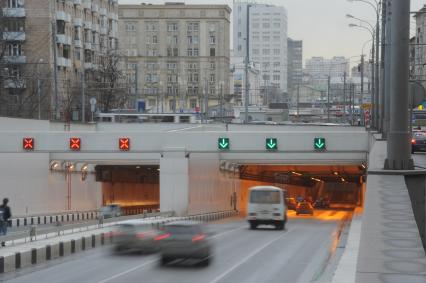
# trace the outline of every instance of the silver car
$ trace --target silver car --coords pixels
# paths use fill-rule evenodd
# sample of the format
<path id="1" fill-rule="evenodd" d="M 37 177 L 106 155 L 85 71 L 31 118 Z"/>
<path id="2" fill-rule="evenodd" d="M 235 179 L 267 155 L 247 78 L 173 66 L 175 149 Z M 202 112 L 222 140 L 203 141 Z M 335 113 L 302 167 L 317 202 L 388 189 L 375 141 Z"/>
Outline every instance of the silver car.
<path id="1" fill-rule="evenodd" d="M 175 222 L 169 223 L 163 227 L 162 233 L 157 236 L 156 239 L 160 244 L 161 261 L 161 265 L 165 265 L 177 259 L 196 259 L 200 266 L 209 266 L 211 259 L 211 253 L 212 247 L 208 236 L 200 222 L 190 221 L 179 221 Z"/>
<path id="2" fill-rule="evenodd" d="M 158 243 L 154 240 L 159 234 L 157 230 L 153 228 L 150 224 L 142 224 L 137 220 L 130 220 L 125 222 L 118 225 L 112 234 L 112 239 L 114 247 L 114 252 L 132 252 L 149 253 L 153 253 L 158 251 Z"/>
<path id="3" fill-rule="evenodd" d="M 119 217 L 122 215 L 122 211 L 120 206 L 116 204 L 109 204 L 111 205 L 107 205 L 100 208 L 100 216 L 104 218 L 108 218 Z"/>

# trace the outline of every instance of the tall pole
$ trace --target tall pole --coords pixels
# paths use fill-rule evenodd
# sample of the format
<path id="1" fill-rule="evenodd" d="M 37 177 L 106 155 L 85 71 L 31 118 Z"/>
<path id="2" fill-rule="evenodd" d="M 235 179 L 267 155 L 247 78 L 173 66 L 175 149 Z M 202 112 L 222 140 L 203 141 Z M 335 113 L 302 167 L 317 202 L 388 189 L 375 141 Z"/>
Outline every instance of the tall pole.
<path id="1" fill-rule="evenodd" d="M 209 104 L 208 106 L 209 101 L 209 97 L 208 82 L 206 77 L 205 79 L 205 97 L 204 95 L 205 102 L 204 100 L 205 105 L 204 109 L 205 115 L 205 121 L 207 124 L 207 122 L 209 118 Z"/>
<path id="2" fill-rule="evenodd" d="M 56 19 L 53 19 L 52 26 L 52 42 L 53 46 L 54 64 L 53 68 L 54 84 L 54 107 L 53 111 L 54 115 L 54 119 L 59 119 L 58 95 L 58 84 L 57 63 L 57 38 L 56 33 L 57 35 Z"/>
<path id="3" fill-rule="evenodd" d="M 390 127 L 388 135 L 387 156 L 385 163 L 385 169 L 396 170 L 407 170 L 414 169 L 413 161 L 411 157 L 409 119 L 408 106 L 409 108 L 409 47 L 410 25 L 410 1 L 393 1 L 391 8 L 392 13 L 391 30 L 391 46 L 390 103 Z"/>
<path id="4" fill-rule="evenodd" d="M 300 84 L 298 84 L 297 89 L 297 121 L 299 121 L 299 117 L 300 113 L 299 109 L 300 95 Z"/>
<path id="5" fill-rule="evenodd" d="M 373 37 L 372 50 L 372 55 L 371 74 L 371 86 L 370 84 L 371 90 L 370 88 L 371 94 L 371 120 L 370 124 L 373 129 L 376 129 L 375 124 L 375 111 L 376 113 L 375 100 L 375 46 L 374 39 Z"/>
<path id="6" fill-rule="evenodd" d="M 246 40 L 246 46 L 245 67 L 245 116 L 244 123 L 248 124 L 248 118 L 249 92 L 249 82 L 248 75 L 249 55 L 249 50 L 250 22 L 250 14 L 249 16 L 250 9 L 250 5 L 247 5 L 247 10 L 246 25 L 247 29 Z"/>
<path id="7" fill-rule="evenodd" d="M 380 91 L 379 90 L 379 57 L 380 35 L 380 15 L 378 7 L 377 9 L 376 34 L 375 36 L 376 38 L 376 50 L 375 61 L 376 59 L 375 66 L 375 126 L 377 130 L 381 131 L 380 125 L 380 121 L 378 121 L 382 118 L 379 114 L 380 97 L 379 96 Z"/>
<path id="8" fill-rule="evenodd" d="M 224 107 L 223 102 L 223 85 L 221 82 L 220 87 L 220 108 L 221 122 L 224 122 L 224 110 L 223 105 Z"/>
<path id="9" fill-rule="evenodd" d="M 330 75 L 328 76 L 328 80 L 327 97 L 327 121 L 329 124 L 330 120 Z"/>
<path id="10" fill-rule="evenodd" d="M 344 74 L 344 78 L 343 91 L 343 119 L 346 124 L 346 82 L 347 74 L 345 70 Z"/>
<path id="11" fill-rule="evenodd" d="M 82 97 L 81 105 L 82 113 L 82 123 L 85 123 L 85 74 L 84 65 L 83 68 L 81 75 L 81 79 Z"/>
<path id="12" fill-rule="evenodd" d="M 38 76 L 37 81 L 37 89 L 38 105 L 38 119 L 41 120 L 41 96 L 40 83 L 40 79 Z M 38 74 L 39 76 L 39 73 Z"/>
<path id="13" fill-rule="evenodd" d="M 135 99 L 134 102 L 135 103 L 134 106 L 136 104 L 138 97 L 138 64 L 135 64 L 135 75 L 134 90 L 135 88 L 134 99 Z"/>
<path id="14" fill-rule="evenodd" d="M 386 57 L 385 50 L 385 39 L 386 17 L 386 11 L 387 9 L 386 0 L 382 0 L 382 18 L 381 41 L 381 53 L 380 72 L 381 70 L 380 79 L 380 128 L 382 133 L 382 137 L 386 139 L 387 133 L 385 126 L 385 118 L 386 120 L 385 111 L 385 94 L 386 96 L 385 89 L 385 55 Z"/>
<path id="15" fill-rule="evenodd" d="M 391 49 L 390 45 L 391 41 L 391 17 L 392 13 L 391 9 L 393 0 L 387 0 L 387 7 L 386 34 L 385 39 L 386 43 L 385 48 L 385 78 L 384 76 L 385 85 L 384 89 L 385 93 L 385 113 L 384 130 L 385 136 L 387 139 L 388 135 L 390 122 L 390 74 L 391 54 L 390 56 Z"/>
<path id="16" fill-rule="evenodd" d="M 361 106 L 360 109 L 361 121 L 361 125 L 365 125 L 365 123 L 364 118 L 365 120 L 364 113 L 363 103 L 364 85 L 364 56 L 362 53 L 361 58 L 361 87 L 360 102 Z"/>

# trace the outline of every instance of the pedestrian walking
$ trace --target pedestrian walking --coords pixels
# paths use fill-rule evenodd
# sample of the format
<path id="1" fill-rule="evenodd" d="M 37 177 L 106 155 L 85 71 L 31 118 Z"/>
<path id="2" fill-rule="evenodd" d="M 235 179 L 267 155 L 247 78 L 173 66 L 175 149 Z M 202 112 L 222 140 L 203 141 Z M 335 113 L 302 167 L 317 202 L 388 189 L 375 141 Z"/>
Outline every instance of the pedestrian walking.
<path id="1" fill-rule="evenodd" d="M 11 214 L 11 210 L 9 206 L 8 207 L 8 202 L 9 202 L 8 198 L 4 198 L 3 200 L 3 204 L 1 205 L 0 206 L 0 235 L 6 235 L 7 233 L 7 227 L 8 227 L 10 223 L 9 222 L 12 215 Z"/>

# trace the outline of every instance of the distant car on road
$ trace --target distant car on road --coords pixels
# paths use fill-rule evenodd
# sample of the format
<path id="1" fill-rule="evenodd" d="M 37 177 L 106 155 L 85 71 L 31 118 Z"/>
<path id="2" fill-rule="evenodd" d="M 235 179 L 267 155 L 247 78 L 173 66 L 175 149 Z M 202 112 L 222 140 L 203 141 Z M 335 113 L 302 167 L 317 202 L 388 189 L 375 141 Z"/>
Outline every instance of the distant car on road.
<path id="1" fill-rule="evenodd" d="M 310 202 L 304 201 L 303 201 L 299 203 L 296 208 L 296 215 L 303 214 L 307 214 L 314 215 L 314 209 Z"/>
<path id="2" fill-rule="evenodd" d="M 286 198 L 287 209 L 290 210 L 296 210 L 297 204 L 296 200 L 294 199 L 296 198 Z"/>
<path id="3" fill-rule="evenodd" d="M 100 208 L 100 216 L 104 218 L 120 217 L 122 215 L 122 211 L 120 205 L 116 204 L 109 204 L 111 205 L 107 205 Z"/>
<path id="4" fill-rule="evenodd" d="M 316 200 L 313 205 L 315 209 L 316 208 L 328 208 L 330 207 L 330 203 L 328 199 L 329 198 L 320 198 Z"/>
<path id="5" fill-rule="evenodd" d="M 157 243 L 155 239 L 159 234 L 159 232 L 151 227 L 151 225 L 142 224 L 140 220 L 128 220 L 118 225 L 115 229 L 112 234 L 112 239 L 114 247 L 115 252 L 132 251 L 144 253 L 152 253 L 158 251 L 158 247 Z"/>
<path id="6" fill-rule="evenodd" d="M 426 132 L 418 131 L 414 132 L 413 133 L 411 143 L 411 152 L 413 153 L 421 151 L 426 151 Z"/>
<path id="7" fill-rule="evenodd" d="M 212 245 L 207 234 L 204 230 L 202 223 L 194 221 L 178 221 L 165 224 L 162 231 L 154 240 L 159 243 L 161 258 L 161 265 L 165 265 L 176 259 L 197 259 L 200 266 L 207 266 L 210 264 L 211 258 Z"/>

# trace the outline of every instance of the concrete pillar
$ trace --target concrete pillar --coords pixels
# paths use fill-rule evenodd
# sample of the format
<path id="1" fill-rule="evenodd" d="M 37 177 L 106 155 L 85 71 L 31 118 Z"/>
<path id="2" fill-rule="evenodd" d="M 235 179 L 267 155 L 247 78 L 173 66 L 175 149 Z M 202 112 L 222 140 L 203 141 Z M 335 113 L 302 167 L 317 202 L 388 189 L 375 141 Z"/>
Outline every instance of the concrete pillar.
<path id="1" fill-rule="evenodd" d="M 184 148 L 166 148 L 164 151 L 160 160 L 160 211 L 164 212 L 169 211 L 174 211 L 178 216 L 182 216 L 186 215 L 188 211 L 189 197 L 189 162 Z"/>

